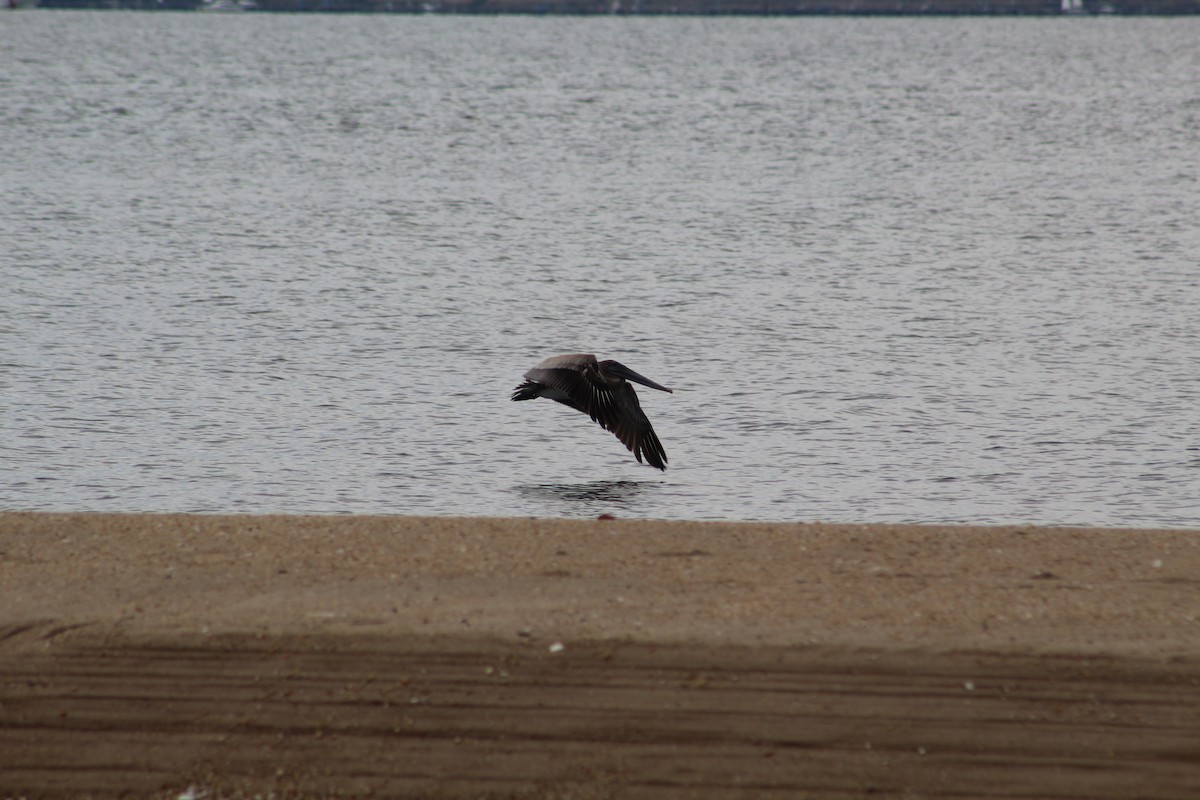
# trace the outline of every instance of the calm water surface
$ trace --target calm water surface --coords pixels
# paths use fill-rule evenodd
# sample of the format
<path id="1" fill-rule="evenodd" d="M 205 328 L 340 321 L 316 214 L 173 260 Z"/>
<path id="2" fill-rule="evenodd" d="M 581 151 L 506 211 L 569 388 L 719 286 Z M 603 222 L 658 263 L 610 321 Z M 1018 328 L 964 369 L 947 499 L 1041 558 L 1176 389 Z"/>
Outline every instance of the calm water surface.
<path id="1" fill-rule="evenodd" d="M 0 20 L 0 132 L 0 508 L 53 510 L 457 514 L 871 521 L 1200 526 L 1200 19 L 566 19 L 89 13 L 34 10 Z M 508 402 L 522 372 L 549 354 L 579 351 L 618 359 L 677 391 L 640 393 L 671 460 L 666 474 L 638 465 L 611 435 L 557 404 Z"/>

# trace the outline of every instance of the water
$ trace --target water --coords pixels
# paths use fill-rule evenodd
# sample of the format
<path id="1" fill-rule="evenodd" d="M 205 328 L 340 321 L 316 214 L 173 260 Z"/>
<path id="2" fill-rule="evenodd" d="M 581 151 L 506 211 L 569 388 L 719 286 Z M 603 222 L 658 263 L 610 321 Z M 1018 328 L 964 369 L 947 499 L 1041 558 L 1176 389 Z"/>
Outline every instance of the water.
<path id="1" fill-rule="evenodd" d="M 438 514 L 1053 524 L 1200 527 L 1200 19 L 599 19 L 155 14 L 37 11 L 0 19 L 3 208 L 0 213 L 0 508 L 52 510 Z M 638 465 L 612 436 L 558 404 L 508 402 L 522 372 L 548 355 L 580 351 L 618 359 L 677 392 L 640 394 L 671 459 L 666 474 Z"/>

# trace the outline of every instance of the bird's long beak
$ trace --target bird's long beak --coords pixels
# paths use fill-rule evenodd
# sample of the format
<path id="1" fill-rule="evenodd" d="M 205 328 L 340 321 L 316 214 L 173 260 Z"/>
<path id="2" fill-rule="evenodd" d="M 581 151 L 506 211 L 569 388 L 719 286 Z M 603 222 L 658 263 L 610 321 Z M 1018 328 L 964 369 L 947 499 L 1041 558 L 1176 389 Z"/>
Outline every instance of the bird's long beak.
<path id="1" fill-rule="evenodd" d="M 645 386 L 669 393 L 673 393 L 673 390 L 661 385 L 618 363 L 613 363 L 614 371 L 616 372 L 627 380 L 635 382 Z"/>

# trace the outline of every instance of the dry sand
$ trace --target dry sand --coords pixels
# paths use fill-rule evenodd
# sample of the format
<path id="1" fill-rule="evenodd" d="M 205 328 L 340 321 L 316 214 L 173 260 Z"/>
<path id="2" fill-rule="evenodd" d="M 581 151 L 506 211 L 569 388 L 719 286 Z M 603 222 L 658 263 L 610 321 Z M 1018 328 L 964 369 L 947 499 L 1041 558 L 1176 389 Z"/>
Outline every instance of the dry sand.
<path id="1" fill-rule="evenodd" d="M 1200 798 L 1200 531 L 1161 531 L 387 517 L 66 515 L 0 514 L 0 797 L 172 797 L 191 788 L 196 795 L 623 798 L 732 797 Z"/>

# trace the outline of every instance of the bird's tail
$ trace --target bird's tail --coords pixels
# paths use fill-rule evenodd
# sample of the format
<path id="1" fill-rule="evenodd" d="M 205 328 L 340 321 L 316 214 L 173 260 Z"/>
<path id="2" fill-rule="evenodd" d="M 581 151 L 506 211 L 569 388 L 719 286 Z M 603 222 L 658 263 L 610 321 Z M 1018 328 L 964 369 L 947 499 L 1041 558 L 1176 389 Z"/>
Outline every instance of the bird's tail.
<path id="1" fill-rule="evenodd" d="M 511 399 L 514 401 L 519 401 L 535 399 L 540 396 L 540 385 L 528 380 L 517 386 L 514 391 Z"/>

